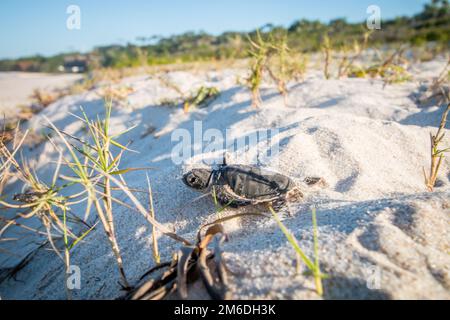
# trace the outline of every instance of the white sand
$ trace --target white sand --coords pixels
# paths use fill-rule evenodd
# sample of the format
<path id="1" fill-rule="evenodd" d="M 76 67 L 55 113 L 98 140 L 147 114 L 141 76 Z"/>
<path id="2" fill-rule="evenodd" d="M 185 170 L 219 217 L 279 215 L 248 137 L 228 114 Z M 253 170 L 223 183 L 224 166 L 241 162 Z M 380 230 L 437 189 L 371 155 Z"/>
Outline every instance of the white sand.
<path id="1" fill-rule="evenodd" d="M 6 114 L 8 116 L 12 116 L 18 111 L 18 107 L 29 104 L 30 102 L 30 97 L 35 89 L 50 91 L 63 88 L 71 84 L 75 81 L 82 78 L 82 75 L 76 74 L 66 74 L 56 75 L 41 73 L 13 72 L 0 72 L 0 115 Z"/>
<path id="2" fill-rule="evenodd" d="M 195 163 L 197 158 L 190 159 L 185 165 L 175 165 L 171 160 L 171 130 L 185 128 L 192 132 L 194 119 L 203 121 L 203 128 L 229 129 L 231 136 L 238 137 L 259 129 L 279 128 L 280 153 L 268 162 L 260 159 L 259 164 L 286 174 L 299 181 L 306 176 L 321 176 L 327 181 L 328 187 L 305 188 L 306 202 L 291 207 L 293 217 L 284 217 L 284 222 L 295 235 L 308 255 L 312 256 L 311 206 L 317 206 L 322 269 L 330 276 L 324 281 L 325 298 L 450 299 L 450 218 L 450 167 L 447 159 L 441 168 L 440 185 L 432 194 L 425 191 L 422 168 L 429 165 L 429 131 L 435 131 L 443 110 L 435 107 L 421 109 L 414 104 L 410 95 L 417 91 L 418 82 L 384 86 L 381 82 L 362 79 L 326 80 L 317 72 L 310 73 L 305 82 L 290 84 L 289 106 L 285 108 L 282 98 L 269 86 L 263 90 L 264 106 L 260 109 L 251 108 L 249 90 L 236 85 L 236 74 L 242 74 L 239 70 L 205 73 L 172 72 L 165 76 L 187 93 L 201 85 L 214 85 L 223 92 L 209 108 L 196 110 L 186 115 L 182 110 L 158 105 L 162 100 L 177 97 L 176 91 L 165 86 L 155 76 L 127 78 L 122 82 L 135 88 L 128 101 L 129 107 L 116 107 L 111 126 L 118 132 L 133 124 L 139 126 L 122 138 L 122 142 L 133 141 L 131 147 L 141 153 L 125 155 L 122 167 L 155 167 L 149 173 L 153 185 L 157 220 L 186 238 L 193 239 L 199 226 L 215 218 L 213 202 L 209 198 L 193 201 L 199 195 L 185 187 L 180 180 L 182 172 Z M 317 299 L 311 277 L 295 274 L 295 253 L 274 222 L 268 219 L 248 218 L 224 224 L 230 239 L 224 247 L 226 262 L 237 274 L 231 278 L 232 297 L 239 299 L 257 298 L 302 299 Z M 0 294 L 3 299 L 65 299 L 63 263 L 50 250 L 34 250 L 39 239 L 27 238 L 6 247 L 15 252 L 16 257 L 0 252 L 0 265 L 3 269 L 14 267 L 28 252 L 35 252 L 34 258 L 17 275 L 17 280 L 3 281 L 0 285 Z M 74 292 L 75 298 L 88 299 L 114 298 L 120 296 L 117 269 L 103 230 L 99 227 L 73 253 L 72 262 L 82 268 L 82 289 Z M 127 276 L 133 282 L 152 265 L 150 227 L 139 214 L 117 206 L 115 210 L 117 235 L 123 254 Z M 103 113 L 103 105 L 95 91 L 60 99 L 42 112 L 60 128 L 71 133 L 82 134 L 82 125 L 67 113 L 78 113 L 78 106 L 82 105 L 90 116 Z M 39 173 L 50 179 L 53 169 L 48 160 L 58 157 L 48 142 L 27 153 L 26 157 L 35 158 Z M 230 155 L 235 163 L 256 164 L 256 146 Z M 161 236 L 159 246 L 164 261 L 181 245 Z M 422 73 L 438 74 L 444 64 L 444 60 L 416 66 L 418 79 Z M 132 187 L 145 188 L 145 175 L 141 172 L 132 172 L 125 176 Z M 30 122 L 30 127 L 39 128 L 44 120 L 36 116 Z M 150 125 L 156 128 L 155 134 L 140 138 Z M 6 191 L 11 194 L 18 191 L 18 186 L 12 183 Z"/>

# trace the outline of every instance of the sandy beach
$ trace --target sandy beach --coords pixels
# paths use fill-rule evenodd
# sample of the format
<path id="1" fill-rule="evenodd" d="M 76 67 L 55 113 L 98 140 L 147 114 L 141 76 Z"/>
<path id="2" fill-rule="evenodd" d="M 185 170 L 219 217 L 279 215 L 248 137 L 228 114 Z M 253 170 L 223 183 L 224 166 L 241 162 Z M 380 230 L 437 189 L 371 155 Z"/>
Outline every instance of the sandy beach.
<path id="1" fill-rule="evenodd" d="M 123 167 L 146 168 L 152 184 L 156 219 L 166 227 L 187 239 L 194 240 L 200 226 L 217 218 L 211 197 L 198 198 L 199 194 L 187 188 L 181 181 L 182 174 L 192 167 L 206 166 L 204 159 L 220 159 L 225 149 L 210 153 L 205 145 L 193 146 L 198 151 L 177 164 L 173 162 L 174 132 L 184 130 L 194 136 L 195 122 L 200 123 L 203 131 L 214 129 L 235 139 L 260 131 L 272 130 L 271 138 L 243 148 L 227 147 L 231 163 L 255 165 L 285 174 L 301 185 L 306 198 L 280 213 L 283 222 L 295 236 L 306 255 L 313 255 L 311 211 L 314 206 L 317 211 L 321 268 L 328 275 L 324 282 L 324 299 L 450 299 L 450 162 L 445 158 L 440 171 L 438 187 L 432 192 L 426 191 L 422 168 L 429 168 L 429 133 L 436 131 L 444 109 L 436 107 L 419 108 L 414 99 L 422 79 L 440 72 L 447 61 L 441 59 L 414 65 L 414 80 L 399 84 L 385 85 L 382 80 L 352 78 L 326 81 L 320 71 L 310 70 L 303 81 L 288 83 L 289 93 L 286 106 L 273 84 L 265 84 L 262 90 L 263 105 L 259 108 L 252 107 L 250 91 L 235 81 L 246 73 L 239 69 L 189 71 L 178 71 L 125 78 L 112 86 L 133 88 L 125 100 L 114 104 L 111 127 L 114 132 L 121 132 L 132 126 L 137 126 L 118 140 L 139 153 L 125 153 L 121 163 Z M 225 261 L 232 272 L 229 289 L 234 299 L 320 299 L 314 290 L 314 278 L 303 275 L 304 265 L 296 272 L 294 251 L 273 219 L 249 216 L 223 223 L 228 239 L 223 248 Z M 51 251 L 42 246 L 46 238 L 11 227 L 4 236 L 20 240 L 1 244 L 0 267 L 4 274 L 26 260 L 14 277 L 0 282 L 0 296 L 4 299 L 64 299 L 64 264 Z M 116 264 L 100 224 L 72 253 L 72 263 L 81 267 L 81 289 L 72 291 L 75 299 L 114 299 L 121 295 Z M 141 215 L 115 203 L 116 234 L 122 251 L 127 276 L 132 283 L 155 264 L 152 258 L 151 227 Z M 69 113 L 80 115 L 80 105 L 91 118 L 104 115 L 104 105 L 99 93 L 103 88 L 95 88 L 82 94 L 63 97 L 32 118 L 24 127 L 35 131 L 46 130 L 44 116 L 68 134 L 84 137 L 83 123 Z M 2 103 L 13 105 L 25 100 L 32 83 L 51 85 L 73 80 L 77 76 L 51 77 L 46 80 L 28 75 L 14 74 L 15 82 L 1 74 Z M 193 92 L 201 86 L 215 86 L 221 93 L 207 108 L 196 108 L 185 114 L 182 108 L 165 105 L 165 101 Z M 24 153 L 43 180 L 50 181 L 58 155 L 50 142 L 44 142 Z M 159 235 L 161 261 L 168 261 L 181 244 Z M 146 189 L 145 173 L 132 171 L 124 175 L 130 186 L 137 189 Z M 326 183 L 309 188 L 301 181 L 308 176 L 322 177 Z M 12 178 L 4 193 L 11 195 L 21 192 L 21 184 Z M 197 286 L 189 292 L 194 297 L 205 297 L 203 286 Z M 275 155 L 265 157 L 271 143 L 280 146 Z M 71 210 L 81 216 L 84 209 L 76 204 Z M 222 215 L 236 214 L 236 210 L 227 208 Z M 139 200 L 146 204 L 145 194 L 139 194 Z M 128 198 L 118 194 L 120 201 L 129 202 Z"/>
<path id="2" fill-rule="evenodd" d="M 0 114 L 10 116 L 15 114 L 20 106 L 24 106 L 32 102 L 30 97 L 33 93 L 33 91 L 37 89 L 50 92 L 56 89 L 61 89 L 72 84 L 77 80 L 81 79 L 83 75 L 73 74 L 65 74 L 57 75 L 41 73 L 13 72 L 0 72 Z"/>

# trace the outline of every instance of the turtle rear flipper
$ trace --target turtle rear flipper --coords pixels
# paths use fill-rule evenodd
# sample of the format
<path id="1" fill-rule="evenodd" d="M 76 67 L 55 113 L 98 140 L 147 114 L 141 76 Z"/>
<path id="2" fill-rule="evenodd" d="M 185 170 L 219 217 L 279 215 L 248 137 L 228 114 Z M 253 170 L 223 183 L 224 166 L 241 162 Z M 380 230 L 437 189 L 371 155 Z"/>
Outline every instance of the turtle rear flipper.
<path id="1" fill-rule="evenodd" d="M 286 201 L 291 202 L 299 202 L 303 200 L 304 196 L 299 187 L 294 187 L 286 193 Z"/>

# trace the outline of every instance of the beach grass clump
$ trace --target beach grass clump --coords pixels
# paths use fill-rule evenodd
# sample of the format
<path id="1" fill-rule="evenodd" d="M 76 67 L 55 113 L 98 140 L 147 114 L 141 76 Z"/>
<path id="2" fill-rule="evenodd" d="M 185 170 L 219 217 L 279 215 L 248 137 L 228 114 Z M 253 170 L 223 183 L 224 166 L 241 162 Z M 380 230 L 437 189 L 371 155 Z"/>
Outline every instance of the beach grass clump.
<path id="1" fill-rule="evenodd" d="M 342 55 L 341 60 L 339 64 L 337 78 L 347 77 L 351 74 L 353 74 L 353 70 L 357 70 L 361 68 L 355 67 L 355 63 L 360 59 L 363 53 L 367 48 L 371 33 L 372 32 L 365 32 L 363 35 L 362 40 L 358 41 L 359 40 L 354 40 L 350 50 L 347 45 L 343 45 L 341 51 Z"/>
<path id="2" fill-rule="evenodd" d="M 48 106 L 52 103 L 59 99 L 61 95 L 56 92 L 51 92 L 40 89 L 36 89 L 32 92 L 34 93 L 31 95 L 32 100 L 36 103 L 42 108 L 44 108 Z"/>
<path id="3" fill-rule="evenodd" d="M 86 221 L 90 213 L 91 207 L 94 207 L 109 241 L 117 263 L 121 279 L 121 283 L 124 288 L 130 287 L 124 271 L 123 261 L 117 240 L 116 235 L 113 211 L 113 201 L 117 200 L 112 196 L 111 175 L 117 175 L 124 182 L 122 174 L 139 169 L 133 168 L 118 168 L 124 151 L 129 151 L 129 149 L 117 142 L 118 138 L 135 127 L 132 127 L 118 134 L 111 134 L 110 122 L 112 109 L 112 100 L 105 102 L 105 119 L 90 120 L 82 108 L 83 118 L 79 118 L 86 126 L 88 132 L 89 138 L 88 142 L 70 135 L 58 129 L 49 121 L 50 127 L 55 130 L 67 149 L 69 150 L 72 160 L 65 159 L 65 163 L 72 171 L 76 177 L 62 177 L 71 183 L 75 183 L 83 187 L 87 202 L 85 216 Z M 77 146 L 69 142 L 67 138 L 75 141 L 81 144 L 81 146 Z M 116 154 L 113 153 L 113 147 L 118 148 L 119 152 Z"/>
<path id="4" fill-rule="evenodd" d="M 124 178 L 125 174 L 132 171 L 150 169 L 148 168 L 120 168 L 121 158 L 125 151 L 133 151 L 116 141 L 119 137 L 133 129 L 131 127 L 118 134 L 111 133 L 111 123 L 112 101 L 105 102 L 105 117 L 90 120 L 82 108 L 82 117 L 75 116 L 78 120 L 82 121 L 86 128 L 87 139 L 77 137 L 58 129 L 51 121 L 44 116 L 49 128 L 57 134 L 53 137 L 48 136 L 48 140 L 59 154 L 51 183 L 43 182 L 34 170 L 23 160 L 20 162 L 15 159 L 29 132 L 28 130 L 18 139 L 14 138 L 10 149 L 2 142 L 0 146 L 0 185 L 3 190 L 12 174 L 24 185 L 22 193 L 14 195 L 13 199 L 17 204 L 0 199 L 0 205 L 7 209 L 19 211 L 11 219 L 1 217 L 2 226 L 0 230 L 0 239 L 9 227 L 16 226 L 48 238 L 48 242 L 53 250 L 63 261 L 67 271 L 70 266 L 70 254 L 74 247 L 83 241 L 98 223 L 89 224 L 92 208 L 103 227 L 117 264 L 123 289 L 130 287 L 125 274 L 124 265 L 117 239 L 113 202 L 143 215 L 153 228 L 153 253 L 156 263 L 160 260 L 157 244 L 156 231 L 186 245 L 191 243 L 156 221 L 151 188 L 149 185 L 149 208 L 145 209 L 133 193 L 135 189 L 130 188 Z M 37 228 L 29 227 L 20 221 L 34 218 L 39 219 L 41 227 Z M 129 205 L 113 196 L 113 192 L 122 191 L 133 204 Z M 85 204 L 84 217 L 71 211 L 71 206 Z M 71 175 L 61 173 L 63 168 L 68 169 Z M 72 187 L 82 187 L 80 192 Z M 70 290 L 66 290 L 70 299 Z"/>
<path id="5" fill-rule="evenodd" d="M 425 89 L 420 95 L 417 100 L 418 105 L 421 106 L 438 105 L 438 106 L 443 104 L 450 99 L 450 56 L 447 62 L 443 69 L 438 76 L 439 77 L 434 78 L 430 86 Z"/>
<path id="6" fill-rule="evenodd" d="M 288 43 L 288 37 L 286 33 L 282 33 L 269 36 L 269 42 L 273 51 L 268 58 L 268 62 L 266 69 L 270 77 L 277 85 L 278 92 L 284 97 L 286 103 L 288 92 L 287 83 L 295 78 L 296 81 L 303 79 L 307 69 L 308 59 L 306 55 L 299 53 L 297 53 L 290 49 Z"/>
<path id="7" fill-rule="evenodd" d="M 423 172 L 426 186 L 429 191 L 433 191 L 436 184 L 437 179 L 440 167 L 444 159 L 446 153 L 450 152 L 450 147 L 444 148 L 439 147 L 442 143 L 445 136 L 445 128 L 447 121 L 448 114 L 450 110 L 450 103 L 448 103 L 446 108 L 442 116 L 440 124 L 436 134 L 430 133 L 430 141 L 431 145 L 430 149 L 431 153 L 431 160 L 429 174 L 426 174 L 425 168 L 423 168 Z"/>
<path id="8" fill-rule="evenodd" d="M 328 33 L 323 36 L 321 48 L 324 61 L 323 72 L 325 79 L 330 79 L 335 77 L 332 73 L 336 59 L 335 54 L 340 56 L 340 61 L 336 65 L 337 71 L 336 78 L 340 79 L 344 77 L 353 78 L 379 78 L 383 80 L 385 84 L 390 84 L 406 82 L 411 80 L 412 78 L 407 69 L 408 62 L 403 56 L 405 51 L 405 47 L 400 47 L 392 53 L 381 54 L 379 51 L 378 56 L 379 62 L 370 64 L 364 61 L 363 55 L 368 47 L 372 32 L 365 32 L 360 39 L 356 40 L 350 45 L 346 43 L 342 44 L 340 49 L 335 49 Z"/>
<path id="9" fill-rule="evenodd" d="M 89 205 L 93 204 L 101 221 L 116 259 L 123 286 L 129 287 L 124 271 L 122 258 L 115 234 L 115 228 L 112 201 L 111 182 L 109 176 L 98 176 L 95 185 L 90 178 L 90 174 L 87 168 L 90 167 L 99 172 L 104 172 L 107 174 L 116 173 L 119 169 L 118 165 L 124 152 L 121 152 L 128 149 L 115 140 L 124 133 L 117 135 L 110 134 L 110 120 L 112 108 L 112 100 L 105 104 L 105 118 L 103 121 L 99 119 L 95 121 L 89 120 L 83 110 L 84 121 L 88 128 L 91 141 L 92 144 L 84 144 L 82 148 L 74 147 L 78 152 L 85 157 L 87 166 L 83 168 L 79 160 L 74 161 L 78 166 L 70 166 L 79 179 L 78 182 L 82 184 L 89 195 Z M 116 156 L 113 156 L 112 149 L 112 145 L 122 149 Z M 100 193 L 96 189 L 96 184 L 101 190 L 101 202 L 97 196 Z"/>
<path id="10" fill-rule="evenodd" d="M 62 191 L 72 184 L 57 185 L 62 163 L 62 154 L 59 158 L 50 184 L 42 181 L 28 163 L 22 158 L 21 162 L 17 161 L 16 157 L 30 130 L 26 130 L 19 142 L 14 139 L 11 150 L 1 141 L 0 146 L 0 157 L 1 161 L 0 172 L 0 189 L 2 194 L 9 177 L 14 176 L 24 185 L 24 192 L 14 195 L 12 200 L 17 203 L 6 202 L 2 197 L 0 204 L 6 209 L 15 210 L 16 214 L 10 218 L 0 217 L 3 226 L 0 231 L 0 240 L 9 227 L 14 226 L 18 227 L 41 236 L 45 236 L 52 249 L 64 263 L 67 277 L 70 265 L 70 251 L 96 227 L 90 226 L 84 221 L 72 213 L 70 207 L 75 204 L 82 202 L 80 198 L 81 194 L 63 195 Z M 32 228 L 21 222 L 38 218 L 41 227 Z M 64 243 L 64 248 L 60 249 L 57 243 L 62 239 Z M 70 291 L 66 290 L 68 298 L 71 298 Z M 78 236 L 76 230 L 81 230 L 82 234 Z M 19 125 L 15 131 L 19 132 Z M 40 231 L 42 226 L 45 231 Z"/>
<path id="11" fill-rule="evenodd" d="M 252 107 L 261 107 L 262 101 L 260 89 L 266 73 L 277 85 L 278 92 L 284 97 L 286 103 L 288 91 L 287 84 L 289 80 L 303 78 L 306 71 L 308 61 L 305 55 L 296 54 L 288 47 L 288 38 L 286 33 L 279 34 L 271 33 L 264 37 L 258 29 L 254 40 L 248 35 L 248 40 L 250 44 L 249 54 L 251 58 L 250 74 L 246 80 L 246 83 L 252 94 Z"/>
<path id="12" fill-rule="evenodd" d="M 390 84 L 400 83 L 410 81 L 412 77 L 407 70 L 406 65 L 408 64 L 407 60 L 403 56 L 405 51 L 405 47 L 400 47 L 392 52 L 392 53 L 381 59 L 380 63 L 374 64 L 362 70 L 360 68 L 359 72 L 363 71 L 364 77 L 376 78 L 380 78 L 384 81 L 385 85 Z M 348 75 L 352 77 L 352 74 Z"/>
<path id="13" fill-rule="evenodd" d="M 298 81 L 303 81 L 308 68 L 309 60 L 309 55 L 301 53 L 296 53 L 292 51 L 287 57 L 287 67 L 286 71 L 287 75 L 286 79 Z"/>
<path id="14" fill-rule="evenodd" d="M 321 49 L 322 53 L 324 57 L 324 63 L 323 72 L 324 76 L 327 80 L 331 78 L 330 69 L 332 58 L 332 47 L 330 39 L 327 33 L 323 37 Z"/>
<path id="15" fill-rule="evenodd" d="M 117 134 L 111 134 L 111 123 L 112 101 L 105 103 L 105 119 L 90 120 L 82 108 L 83 117 L 76 117 L 88 127 L 89 140 L 85 141 L 59 130 L 51 121 L 47 120 L 51 128 L 55 131 L 70 155 L 71 160 L 63 157 L 63 163 L 71 169 L 74 176 L 61 176 L 65 180 L 83 186 L 86 203 L 85 220 L 89 216 L 90 208 L 94 208 L 106 234 L 115 257 L 121 279 L 121 285 L 125 288 L 130 288 L 124 269 L 122 255 L 117 241 L 113 210 L 113 202 L 142 214 L 150 224 L 154 226 L 159 232 L 185 244 L 190 244 L 190 242 L 177 235 L 171 230 L 157 222 L 154 216 L 154 210 L 147 210 L 139 201 L 128 186 L 123 175 L 131 171 L 144 170 L 149 168 L 120 168 L 121 159 L 125 151 L 132 151 L 117 141 L 117 139 L 135 127 L 131 127 Z M 112 196 L 112 190 L 122 191 L 132 203 L 133 207 Z M 82 145 L 76 145 L 70 142 L 69 139 Z M 119 152 L 113 152 L 115 147 Z M 155 257 L 159 254 L 155 251 Z"/>
<path id="16" fill-rule="evenodd" d="M 15 159 L 26 138 L 29 131 L 27 130 L 22 136 L 21 140 L 16 144 L 15 141 L 11 151 L 5 144 L 1 143 L 0 148 L 0 152 L 1 164 L 0 168 L 2 189 L 7 184 L 8 176 L 12 175 L 25 185 L 24 192 L 14 195 L 12 199 L 19 204 L 15 204 L 0 200 L 0 204 L 9 209 L 17 209 L 22 212 L 17 213 L 16 219 L 29 219 L 36 217 L 40 219 L 48 235 L 51 235 L 51 231 L 53 227 L 62 234 L 64 231 L 63 223 L 60 216 L 57 212 L 57 209 L 66 209 L 69 202 L 69 198 L 59 195 L 59 191 L 63 188 L 56 185 L 60 167 L 60 164 L 57 165 L 51 184 L 41 181 L 36 173 L 23 158 L 21 163 Z M 52 237 L 49 237 L 50 242 L 53 244 Z M 11 225 L 15 223 L 9 221 Z"/>
<path id="17" fill-rule="evenodd" d="M 324 62 L 323 67 L 323 72 L 325 79 L 330 79 L 335 77 L 338 79 L 345 77 L 355 77 L 356 74 L 360 77 L 365 77 L 366 73 L 364 72 L 365 68 L 356 66 L 357 62 L 361 59 L 364 52 L 367 48 L 371 34 L 371 32 L 363 32 L 361 39 L 355 39 L 351 44 L 344 42 L 338 49 L 332 41 L 328 33 L 324 34 L 322 39 L 321 50 Z M 334 63 L 336 63 L 337 72 L 335 76 L 332 73 Z M 355 73 L 355 69 L 359 72 Z"/>
<path id="18" fill-rule="evenodd" d="M 255 39 L 251 39 L 248 35 L 248 41 L 250 42 L 251 48 L 249 51 L 251 58 L 250 74 L 247 80 L 247 84 L 252 94 L 252 107 L 260 107 L 262 103 L 262 100 L 260 92 L 260 88 L 263 81 L 263 76 L 267 66 L 269 56 L 274 48 L 269 42 L 264 40 L 259 30 L 257 30 Z"/>
<path id="19" fill-rule="evenodd" d="M 287 83 L 292 77 L 292 70 L 288 68 L 288 57 L 290 50 L 288 46 L 287 39 L 287 34 L 284 34 L 278 37 L 279 39 L 272 41 L 274 42 L 273 46 L 276 50 L 276 54 L 269 58 L 269 66 L 266 68 L 270 76 L 277 84 L 277 88 L 280 94 L 284 97 L 285 101 L 288 93 Z"/>
<path id="20" fill-rule="evenodd" d="M 201 108 L 205 108 L 220 95 L 220 91 L 215 87 L 211 87 L 201 86 L 192 96 L 184 102 L 183 107 L 185 112 L 187 113 L 192 108 L 198 107 Z"/>

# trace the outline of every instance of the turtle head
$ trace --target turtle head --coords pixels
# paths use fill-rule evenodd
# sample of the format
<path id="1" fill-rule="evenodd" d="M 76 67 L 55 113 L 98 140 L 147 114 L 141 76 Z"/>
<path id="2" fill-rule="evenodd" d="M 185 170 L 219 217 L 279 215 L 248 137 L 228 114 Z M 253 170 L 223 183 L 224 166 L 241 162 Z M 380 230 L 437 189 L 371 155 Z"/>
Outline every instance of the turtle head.
<path id="1" fill-rule="evenodd" d="M 210 181 L 212 173 L 212 170 L 208 169 L 192 169 L 194 170 L 190 171 L 183 175 L 183 181 L 187 186 L 196 190 L 201 191 L 206 190 L 209 186 Z"/>

